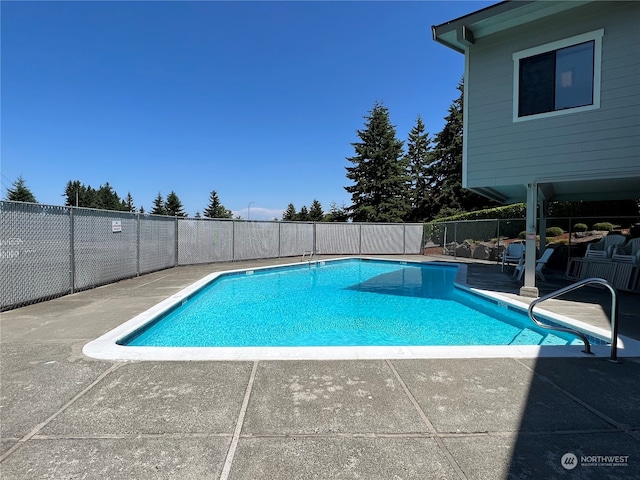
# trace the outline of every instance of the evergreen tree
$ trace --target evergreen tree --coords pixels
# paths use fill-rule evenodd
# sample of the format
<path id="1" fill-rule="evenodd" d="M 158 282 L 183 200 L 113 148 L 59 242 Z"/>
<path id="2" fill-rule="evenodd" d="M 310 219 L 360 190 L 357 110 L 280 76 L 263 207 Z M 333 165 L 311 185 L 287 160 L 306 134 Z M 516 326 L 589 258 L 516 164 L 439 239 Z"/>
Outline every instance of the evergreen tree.
<path id="1" fill-rule="evenodd" d="M 431 185 L 431 181 L 428 168 L 432 160 L 431 140 L 423 122 L 421 117 L 418 115 L 415 125 L 409 133 L 405 158 L 408 166 L 409 182 L 408 188 L 411 205 L 411 209 L 407 217 L 407 221 L 423 221 L 431 216 L 430 207 Z"/>
<path id="2" fill-rule="evenodd" d="M 183 211 L 183 206 L 177 195 L 173 190 L 167 196 L 164 206 L 166 215 L 182 217 L 186 217 L 188 215 Z"/>
<path id="3" fill-rule="evenodd" d="M 95 195 L 94 202 L 90 207 L 100 209 L 107 210 L 122 210 L 122 203 L 119 197 L 115 191 L 109 183 L 109 182 L 104 183 L 106 184 L 100 186 Z"/>
<path id="4" fill-rule="evenodd" d="M 216 191 L 215 190 L 210 193 L 209 203 L 208 207 L 204 211 L 204 216 L 208 218 L 232 218 L 232 211 L 228 210 L 221 204 Z"/>
<path id="5" fill-rule="evenodd" d="M 324 221 L 327 222 L 347 222 L 349 217 L 348 209 L 344 204 L 339 207 L 335 202 L 331 202 L 329 213 L 325 214 Z"/>
<path id="6" fill-rule="evenodd" d="M 143 206 L 141 206 L 139 210 L 140 215 L 141 214 L 144 214 L 145 212 L 145 210 Z"/>
<path id="7" fill-rule="evenodd" d="M 64 195 L 66 196 L 65 205 L 67 206 L 90 207 L 93 202 L 93 197 L 94 191 L 89 187 L 84 186 L 80 181 L 76 180 L 77 181 L 70 181 L 66 184 Z"/>
<path id="8" fill-rule="evenodd" d="M 296 216 L 297 220 L 300 221 L 309 221 L 309 214 L 308 210 L 306 206 L 302 206 L 300 210 Z"/>
<path id="9" fill-rule="evenodd" d="M 324 213 L 320 202 L 316 199 L 314 199 L 311 205 L 308 216 L 310 221 L 318 222 L 322 221 L 324 217 Z"/>
<path id="10" fill-rule="evenodd" d="M 7 193 L 6 200 L 24 202 L 37 203 L 36 199 L 32 192 L 26 185 L 26 183 L 23 177 L 19 176 L 15 182 L 13 182 L 12 187 L 7 189 Z"/>
<path id="11" fill-rule="evenodd" d="M 90 185 L 86 186 L 77 180 L 67 182 L 63 196 L 66 196 L 65 205 L 107 210 L 124 211 L 135 211 L 133 204 L 133 199 L 129 193 L 126 199 L 121 199 L 108 181 L 97 190 L 93 189 Z"/>
<path id="12" fill-rule="evenodd" d="M 354 165 L 346 168 L 348 177 L 355 184 L 344 189 L 351 194 L 352 204 L 349 209 L 351 218 L 355 221 L 376 222 L 401 222 L 406 216 L 409 210 L 406 186 L 408 181 L 406 163 L 403 157 L 403 142 L 397 139 L 395 128 L 390 122 L 388 109 L 377 102 L 366 118 L 365 130 L 356 131 L 362 142 L 352 143 L 356 156 L 346 158 Z"/>
<path id="13" fill-rule="evenodd" d="M 165 215 L 168 213 L 167 212 L 165 208 L 165 203 L 163 199 L 162 194 L 159 192 L 153 203 L 154 207 L 151 212 L 151 214 L 161 215 Z"/>
<path id="14" fill-rule="evenodd" d="M 126 197 L 123 201 L 123 210 L 125 211 L 132 212 L 136 212 L 136 209 L 133 200 L 133 198 L 130 192 L 128 192 Z"/>
<path id="15" fill-rule="evenodd" d="M 435 136 L 435 146 L 433 154 L 434 160 L 429 168 L 429 173 L 432 178 L 433 195 L 429 207 L 431 212 L 434 217 L 451 215 L 462 212 L 488 208 L 498 204 L 462 187 L 462 154 L 463 132 L 463 85 L 461 81 L 457 87 L 460 92 L 459 98 L 455 100 L 449 108 L 449 115 L 445 117 L 446 123 L 442 131 Z"/>
<path id="16" fill-rule="evenodd" d="M 283 213 L 282 220 L 285 221 L 295 221 L 297 218 L 297 216 L 295 207 L 291 202 Z"/>

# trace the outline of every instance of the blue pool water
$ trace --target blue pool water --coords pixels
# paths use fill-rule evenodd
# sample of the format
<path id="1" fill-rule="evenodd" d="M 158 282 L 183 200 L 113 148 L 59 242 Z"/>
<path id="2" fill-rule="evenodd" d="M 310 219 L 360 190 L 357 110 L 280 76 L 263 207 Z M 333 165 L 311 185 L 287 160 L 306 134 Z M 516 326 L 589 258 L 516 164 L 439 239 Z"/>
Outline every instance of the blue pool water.
<path id="1" fill-rule="evenodd" d="M 458 267 L 413 263 L 352 259 L 227 274 L 222 275 L 178 306 L 122 340 L 118 344 L 134 346 L 200 346 L 348 346 L 473 345 L 565 345 L 579 342 L 573 336 L 555 335 L 534 326 L 526 315 L 455 287 L 454 282 Z"/>

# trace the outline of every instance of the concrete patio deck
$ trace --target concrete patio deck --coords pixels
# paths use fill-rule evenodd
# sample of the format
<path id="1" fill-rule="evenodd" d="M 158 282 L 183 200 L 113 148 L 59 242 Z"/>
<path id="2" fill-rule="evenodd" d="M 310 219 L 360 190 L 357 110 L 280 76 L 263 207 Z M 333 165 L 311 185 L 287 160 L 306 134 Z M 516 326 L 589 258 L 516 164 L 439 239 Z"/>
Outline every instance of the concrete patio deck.
<path id="1" fill-rule="evenodd" d="M 640 479 L 640 358 L 627 358 L 615 365 L 602 358 L 544 359 L 497 358 L 493 359 L 212 362 L 117 362 L 93 360 L 81 354 L 83 345 L 213 271 L 290 262 L 294 259 L 194 266 L 170 269 L 2 313 L 0 320 L 0 476 L 3 480 L 80 478 L 113 479 L 320 479 L 347 478 L 382 479 Z M 597 325 L 607 327 L 608 291 L 589 287 L 544 307 Z M 516 298 L 520 284 L 493 262 L 468 262 L 468 284 L 504 293 Z M 640 295 L 620 293 L 620 333 L 640 339 Z M 543 294 L 570 283 L 552 273 L 540 287 Z M 411 260 L 450 260 L 443 257 L 404 256 Z M 564 466 L 560 461 L 566 453 L 577 456 Z"/>

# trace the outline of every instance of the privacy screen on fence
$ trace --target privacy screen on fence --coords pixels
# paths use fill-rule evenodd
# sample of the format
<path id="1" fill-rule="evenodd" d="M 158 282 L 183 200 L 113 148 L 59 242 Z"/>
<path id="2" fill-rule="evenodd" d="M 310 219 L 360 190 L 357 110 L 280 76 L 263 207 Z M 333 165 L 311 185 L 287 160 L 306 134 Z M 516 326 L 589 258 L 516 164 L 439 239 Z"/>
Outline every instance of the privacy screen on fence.
<path id="1" fill-rule="evenodd" d="M 3 201 L 0 205 L 0 275 L 2 282 L 0 293 L 0 309 L 6 309 L 174 266 L 300 256 L 305 252 L 325 254 L 420 254 L 422 248 L 423 224 L 374 224 L 250 221 L 219 219 L 187 219 L 143 214 Z"/>

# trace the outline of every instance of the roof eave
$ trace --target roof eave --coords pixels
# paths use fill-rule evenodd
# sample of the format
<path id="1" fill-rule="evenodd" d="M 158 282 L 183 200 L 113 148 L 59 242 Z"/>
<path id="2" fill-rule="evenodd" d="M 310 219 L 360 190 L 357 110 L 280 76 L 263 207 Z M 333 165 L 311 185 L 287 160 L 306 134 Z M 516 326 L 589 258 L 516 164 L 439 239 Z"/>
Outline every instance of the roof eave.
<path id="1" fill-rule="evenodd" d="M 507 0 L 439 25 L 432 26 L 432 34 L 434 40 L 458 52 L 463 53 L 477 40 L 486 36 L 564 11 L 588 3 L 592 0 L 552 1 L 524 0 Z"/>

